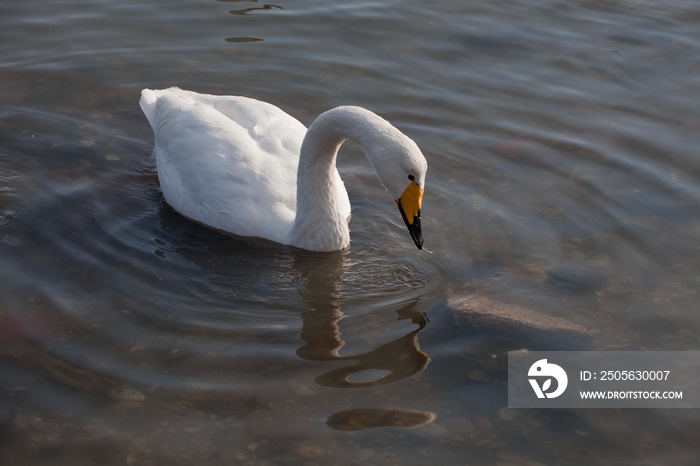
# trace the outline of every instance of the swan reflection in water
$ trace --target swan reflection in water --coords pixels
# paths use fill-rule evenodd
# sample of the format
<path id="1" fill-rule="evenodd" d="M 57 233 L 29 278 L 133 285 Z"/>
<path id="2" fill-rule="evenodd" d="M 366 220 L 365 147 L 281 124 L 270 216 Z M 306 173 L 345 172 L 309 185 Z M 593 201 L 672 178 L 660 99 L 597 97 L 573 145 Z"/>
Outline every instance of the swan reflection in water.
<path id="1" fill-rule="evenodd" d="M 418 327 L 403 336 L 363 354 L 341 356 L 340 351 L 346 343 L 342 340 L 339 322 L 346 316 L 340 309 L 356 296 L 361 299 L 365 292 L 376 293 L 375 281 L 381 281 L 380 277 L 372 277 L 372 285 L 353 290 L 347 284 L 356 281 L 348 250 L 327 253 L 306 251 L 294 248 L 282 250 L 263 240 L 230 241 L 221 237 L 219 244 L 214 238 L 216 234 L 196 229 L 211 238 L 205 238 L 207 254 L 192 250 L 178 249 L 180 254 L 203 268 L 227 276 L 226 283 L 230 283 L 233 277 L 241 289 L 254 288 L 259 281 L 293 283 L 305 310 L 301 312 L 302 324 L 300 337 L 305 343 L 295 351 L 300 358 L 311 361 L 346 362 L 345 366 L 331 370 L 315 377 L 316 384 L 324 387 L 355 388 L 369 387 L 393 383 L 413 376 L 425 370 L 432 359 L 419 347 L 418 334 L 429 322 L 424 312 L 419 311 L 420 297 L 407 296 L 395 311 L 387 308 L 386 312 L 396 312 L 397 320 L 409 320 Z M 400 409 L 378 409 L 365 407 L 332 414 L 326 424 L 337 430 L 356 430 L 374 427 L 416 427 L 433 421 L 436 416 L 429 412 Z M 371 375 L 378 373 L 389 373 L 377 379 L 369 381 L 351 381 L 352 376 Z M 360 270 L 371 270 L 375 267 L 359 264 Z M 367 277 L 361 276 L 358 281 L 369 284 Z M 391 291 L 380 291 L 380 296 L 387 296 Z M 173 236 L 182 236 L 182 232 L 173 231 Z M 387 286 L 396 288 L 396 283 Z"/>
<path id="2" fill-rule="evenodd" d="M 383 345 L 372 351 L 363 354 L 350 356 L 341 356 L 337 353 L 345 344 L 341 338 L 338 323 L 343 317 L 343 313 L 337 308 L 329 307 L 314 308 L 302 314 L 303 324 L 301 337 L 307 344 L 297 350 L 297 355 L 304 359 L 316 361 L 335 361 L 339 360 L 353 362 L 351 365 L 331 371 L 316 377 L 315 382 L 322 386 L 354 388 L 381 385 L 398 381 L 407 378 L 423 371 L 430 361 L 430 357 L 420 349 L 417 335 L 427 325 L 428 320 L 424 313 L 413 310 L 420 304 L 418 298 L 395 312 L 399 315 L 397 320 L 409 319 L 418 325 L 417 329 L 398 339 Z M 353 382 L 347 379 L 353 375 L 366 370 L 390 371 L 388 375 L 370 382 Z"/>
<path id="3" fill-rule="evenodd" d="M 200 249 L 178 249 L 178 253 L 201 267 L 226 277 L 225 283 L 235 282 L 241 289 L 256 289 L 262 280 L 267 286 L 273 286 L 268 282 L 293 283 L 305 310 L 301 312 L 302 326 L 300 337 L 305 343 L 295 351 L 298 356 L 308 361 L 347 362 L 345 366 L 328 371 L 316 377 L 314 382 L 323 387 L 354 388 L 369 387 L 392 383 L 411 377 L 425 370 L 432 359 L 419 347 L 418 334 L 429 322 L 424 312 L 419 311 L 420 298 L 414 294 L 406 297 L 396 310 L 397 320 L 409 320 L 418 327 L 403 336 L 363 354 L 341 356 L 340 351 L 346 343 L 342 340 L 339 322 L 346 316 L 340 308 L 354 298 L 363 298 L 364 292 L 387 299 L 392 289 L 405 290 L 405 283 L 395 283 L 393 276 L 388 283 L 389 291 L 377 289 L 376 283 L 388 277 L 366 277 L 377 264 L 359 264 L 360 276 L 356 277 L 348 250 L 332 252 L 314 252 L 293 248 L 283 250 L 268 241 L 249 238 L 243 241 L 230 241 L 209 230 L 196 228 L 197 233 L 202 234 L 207 254 L 202 254 Z M 363 408 L 335 414 L 328 419 L 331 427 L 343 430 L 381 426 L 412 427 L 431 422 L 435 416 L 429 412 L 401 410 L 375 410 Z M 177 215 L 165 208 L 164 220 L 172 221 L 172 237 L 184 237 L 183 231 L 177 231 L 185 226 Z M 380 372 L 385 375 L 372 381 L 351 381 L 352 376 L 374 375 Z M 370 284 L 353 290 L 347 283 L 358 282 Z M 368 296 L 367 302 L 377 302 Z"/>
<path id="4" fill-rule="evenodd" d="M 340 308 L 341 300 L 342 277 L 347 267 L 347 255 L 343 252 L 327 254 L 304 253 L 296 256 L 294 266 L 300 273 L 304 286 L 299 291 L 302 301 L 309 309 L 301 314 L 303 320 L 301 338 L 306 344 L 297 350 L 297 355 L 304 359 L 316 361 L 348 361 L 354 364 L 317 376 L 316 381 L 319 385 L 331 387 L 363 387 L 380 385 L 401 380 L 423 371 L 430 361 L 430 357 L 420 349 L 417 336 L 429 321 L 424 313 L 416 310 L 420 302 L 420 298 L 415 298 L 396 311 L 398 315 L 397 320 L 409 319 L 419 327 L 406 335 L 365 354 L 349 356 L 340 356 L 339 351 L 344 345 L 338 323 L 345 316 Z M 352 375 L 365 370 L 375 370 L 390 371 L 388 375 L 370 382 L 353 382 L 347 379 Z"/>
<path id="5" fill-rule="evenodd" d="M 409 319 L 419 327 L 404 336 L 363 354 L 342 357 L 339 353 L 345 343 L 341 338 L 339 322 L 344 316 L 341 310 L 342 277 L 347 269 L 348 261 L 346 252 L 326 254 L 306 253 L 295 258 L 294 267 L 300 271 L 304 286 L 299 291 L 300 297 L 309 310 L 302 313 L 302 325 L 301 338 L 306 344 L 297 350 L 297 355 L 303 359 L 315 361 L 346 361 L 352 364 L 321 374 L 315 378 L 316 384 L 327 387 L 356 388 L 376 386 L 395 382 L 423 372 L 431 360 L 429 356 L 419 348 L 418 335 L 429 321 L 425 313 L 417 310 L 421 298 L 415 298 L 397 310 L 397 320 Z M 375 427 L 416 427 L 432 422 L 437 416 L 432 412 L 398 409 L 361 408 L 342 411 L 331 415 L 326 422 L 328 426 L 337 430 L 360 430 Z M 350 377 L 364 371 L 389 371 L 387 375 L 372 381 L 357 382 L 349 380 Z"/>

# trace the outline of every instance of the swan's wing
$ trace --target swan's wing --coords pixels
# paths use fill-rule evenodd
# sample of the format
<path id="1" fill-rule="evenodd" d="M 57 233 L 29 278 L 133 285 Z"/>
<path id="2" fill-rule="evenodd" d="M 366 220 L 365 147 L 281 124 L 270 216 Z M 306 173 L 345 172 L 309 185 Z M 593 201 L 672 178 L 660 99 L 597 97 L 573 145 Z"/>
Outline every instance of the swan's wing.
<path id="1" fill-rule="evenodd" d="M 240 235 L 261 237 L 284 243 L 296 210 L 296 181 L 299 151 L 306 129 L 301 123 L 272 105 L 246 98 L 207 96 L 174 89 L 156 91 L 154 130 L 156 137 L 156 156 L 160 182 L 166 201 L 184 215 L 212 227 Z"/>
<path id="2" fill-rule="evenodd" d="M 271 153 L 281 153 L 280 146 L 297 155 L 297 159 L 306 129 L 300 122 L 274 105 L 253 99 L 237 96 L 220 96 L 201 94 L 176 88 L 172 88 L 167 90 L 193 102 L 201 103 L 216 109 L 221 113 L 247 130 L 250 136 L 258 142 L 263 149 Z M 335 179 L 340 207 L 348 221 L 352 212 L 349 198 L 344 184 L 336 168 Z M 287 204 L 292 210 L 296 210 L 295 204 L 296 192 L 291 204 Z M 294 172 L 296 177 L 297 161 L 294 167 Z"/>

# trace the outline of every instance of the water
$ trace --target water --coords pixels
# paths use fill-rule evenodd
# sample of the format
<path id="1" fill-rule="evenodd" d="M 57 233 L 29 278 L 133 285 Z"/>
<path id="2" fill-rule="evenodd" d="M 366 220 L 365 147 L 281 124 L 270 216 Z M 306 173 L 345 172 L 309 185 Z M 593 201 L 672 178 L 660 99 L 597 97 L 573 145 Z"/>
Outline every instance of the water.
<path id="1" fill-rule="evenodd" d="M 485 334 L 457 326 L 445 301 L 448 295 L 481 296 L 572 321 L 591 330 L 597 350 L 696 350 L 700 343 L 698 314 L 700 213 L 699 142 L 700 7 L 692 2 L 605 1 L 391 2 L 282 1 L 273 5 L 241 1 L 37 1 L 0 4 L 0 456 L 6 464 L 76 465 L 357 464 L 697 464 L 697 412 L 677 410 L 507 410 L 504 351 L 514 348 L 508 334 Z M 161 201 L 152 155 L 153 135 L 137 104 L 140 89 L 173 86 L 209 93 L 245 95 L 273 103 L 309 125 L 320 112 L 341 104 L 361 105 L 383 115 L 417 142 L 430 162 L 422 220 L 428 253 L 415 250 L 393 202 L 358 149 L 344 145 L 338 164 L 353 203 L 350 251 L 317 255 L 259 240 L 223 236 L 185 220 Z M 535 339 L 516 344 L 538 350 L 548 342 Z"/>

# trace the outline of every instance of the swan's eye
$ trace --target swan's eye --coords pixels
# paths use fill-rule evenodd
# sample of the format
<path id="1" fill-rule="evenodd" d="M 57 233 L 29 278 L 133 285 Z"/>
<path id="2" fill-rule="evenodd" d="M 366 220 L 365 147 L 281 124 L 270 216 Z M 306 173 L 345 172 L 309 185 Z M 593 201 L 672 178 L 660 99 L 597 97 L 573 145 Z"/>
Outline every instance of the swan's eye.
<path id="1" fill-rule="evenodd" d="M 409 174 L 408 177 L 408 179 L 412 181 L 414 180 L 414 176 Z"/>

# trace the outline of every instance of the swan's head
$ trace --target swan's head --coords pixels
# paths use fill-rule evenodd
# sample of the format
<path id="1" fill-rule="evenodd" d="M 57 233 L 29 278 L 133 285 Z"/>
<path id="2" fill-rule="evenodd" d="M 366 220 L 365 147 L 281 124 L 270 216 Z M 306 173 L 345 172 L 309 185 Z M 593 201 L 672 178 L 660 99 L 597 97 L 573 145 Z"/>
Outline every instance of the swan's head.
<path id="1" fill-rule="evenodd" d="M 410 234 L 418 249 L 422 249 L 424 243 L 421 228 L 421 212 L 422 202 L 425 186 L 425 178 L 427 170 L 427 161 L 415 142 L 396 129 L 391 127 L 389 142 L 378 145 L 373 154 L 369 157 L 381 181 L 391 194 L 397 204 L 401 214 Z"/>

